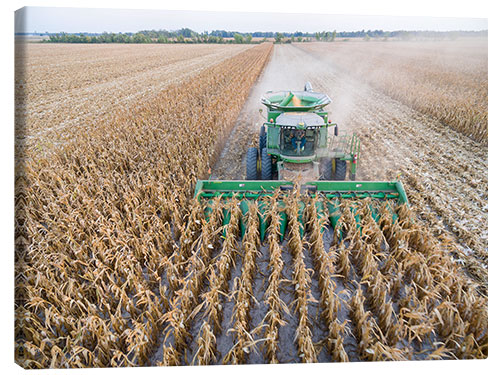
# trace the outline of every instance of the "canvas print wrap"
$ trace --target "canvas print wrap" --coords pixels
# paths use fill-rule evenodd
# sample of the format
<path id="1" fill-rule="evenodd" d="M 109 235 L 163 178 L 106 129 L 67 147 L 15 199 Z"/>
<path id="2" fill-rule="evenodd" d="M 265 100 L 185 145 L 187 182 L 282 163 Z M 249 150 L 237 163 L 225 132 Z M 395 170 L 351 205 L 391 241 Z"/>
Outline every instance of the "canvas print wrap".
<path id="1" fill-rule="evenodd" d="M 212 26 L 212 12 L 164 12 L 161 25 L 145 11 L 80 9 L 73 30 L 51 22 L 50 14 L 72 16 L 75 10 L 60 8 L 23 8 L 16 13 L 15 262 L 15 362 L 26 369 L 55 368 L 385 361 L 488 358 L 488 57 L 486 20 L 441 20 L 434 31 L 415 29 L 367 29 L 360 20 L 359 30 L 342 30 L 342 19 L 311 15 L 300 32 L 289 14 L 290 30 L 277 29 L 256 20 L 253 29 L 233 29 L 231 23 Z M 131 30 L 113 22 L 106 12 L 135 15 L 148 26 Z M 254 20 L 252 14 L 234 14 L 226 20 Z M 109 24 L 84 23 L 103 15 Z M 391 26 L 399 19 L 373 19 Z"/>

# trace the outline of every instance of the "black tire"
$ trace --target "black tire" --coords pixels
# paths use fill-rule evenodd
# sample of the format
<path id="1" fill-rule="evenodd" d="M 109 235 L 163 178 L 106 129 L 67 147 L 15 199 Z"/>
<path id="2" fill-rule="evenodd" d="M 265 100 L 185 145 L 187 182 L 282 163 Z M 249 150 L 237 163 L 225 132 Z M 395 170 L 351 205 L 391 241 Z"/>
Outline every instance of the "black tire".
<path id="1" fill-rule="evenodd" d="M 333 176 L 332 159 L 330 158 L 324 158 L 320 160 L 320 167 L 319 165 L 320 171 L 320 175 L 319 179 L 322 180 L 333 180 Z"/>
<path id="2" fill-rule="evenodd" d="M 266 148 L 267 144 L 267 132 L 265 131 L 265 127 L 266 126 L 262 125 L 260 130 L 259 141 L 259 149 L 262 155 L 262 153 L 264 148 Z"/>
<path id="3" fill-rule="evenodd" d="M 267 148 L 263 148 L 262 150 L 261 157 L 261 179 L 264 180 L 272 180 L 273 178 L 273 171 L 272 156 L 267 153 Z"/>
<path id="4" fill-rule="evenodd" d="M 246 157 L 246 179 L 249 180 L 258 180 L 258 171 L 257 167 L 258 161 L 258 149 L 254 147 L 248 149 Z"/>
<path id="5" fill-rule="evenodd" d="M 335 159 L 335 167 L 334 180 L 339 181 L 341 181 L 345 180 L 346 176 L 347 165 L 345 160 L 337 159 Z"/>

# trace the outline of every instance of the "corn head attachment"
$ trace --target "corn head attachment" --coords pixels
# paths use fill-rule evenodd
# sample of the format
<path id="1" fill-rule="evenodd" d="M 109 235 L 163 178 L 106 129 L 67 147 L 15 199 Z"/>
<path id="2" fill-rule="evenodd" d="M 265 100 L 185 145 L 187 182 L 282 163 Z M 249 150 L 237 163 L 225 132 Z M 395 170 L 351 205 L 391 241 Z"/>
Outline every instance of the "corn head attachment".
<path id="1" fill-rule="evenodd" d="M 214 180 L 199 180 L 196 185 L 195 196 L 203 204 L 206 220 L 211 216 L 213 202 L 219 197 L 222 201 L 238 200 L 242 215 L 240 222 L 241 237 L 245 235 L 246 225 L 244 218 L 249 209 L 249 205 L 256 201 L 259 211 L 259 230 L 261 241 L 264 240 L 269 223 L 269 213 L 270 202 L 274 199 L 278 201 L 279 212 L 273 212 L 280 216 L 280 238 L 283 240 L 288 224 L 287 207 L 291 198 L 296 197 L 295 202 L 298 206 L 298 220 L 301 226 L 301 235 L 303 235 L 305 223 L 304 216 L 307 205 L 314 204 L 316 215 L 320 218 L 325 218 L 335 231 L 341 214 L 341 204 L 346 200 L 358 202 L 368 199 L 375 204 L 369 204 L 373 219 L 378 221 L 379 215 L 375 207 L 386 202 L 389 208 L 408 204 L 407 196 L 401 182 L 343 181 L 316 181 L 298 185 L 291 181 L 250 181 Z M 223 226 L 230 222 L 230 214 L 228 210 L 224 209 Z M 394 210 L 393 215 L 393 220 L 397 220 L 397 215 Z"/>

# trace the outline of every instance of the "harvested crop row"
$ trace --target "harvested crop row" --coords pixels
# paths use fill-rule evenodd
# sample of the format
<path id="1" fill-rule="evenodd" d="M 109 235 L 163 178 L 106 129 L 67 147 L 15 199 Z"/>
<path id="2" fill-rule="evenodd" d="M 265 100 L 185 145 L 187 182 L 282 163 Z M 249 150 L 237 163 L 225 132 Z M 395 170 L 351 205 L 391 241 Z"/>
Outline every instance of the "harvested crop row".
<path id="1" fill-rule="evenodd" d="M 484 146 L 454 131 L 434 120 L 429 116 L 421 114 L 389 98 L 381 92 L 339 73 L 329 75 L 325 74 L 322 82 L 314 81 L 313 85 L 323 88 L 333 97 L 338 97 L 341 104 L 343 95 L 348 97 L 350 112 L 346 119 L 341 105 L 332 111 L 332 118 L 344 118 L 343 123 L 360 135 L 362 147 L 360 174 L 359 178 L 369 180 L 392 180 L 399 176 L 404 185 L 413 208 L 432 230 L 434 237 L 442 239 L 442 244 L 454 249 L 454 257 L 460 262 L 466 264 L 472 277 L 483 284 L 483 294 L 487 290 L 488 228 L 487 214 L 488 210 L 487 151 Z M 335 91 L 336 85 L 341 87 Z"/>

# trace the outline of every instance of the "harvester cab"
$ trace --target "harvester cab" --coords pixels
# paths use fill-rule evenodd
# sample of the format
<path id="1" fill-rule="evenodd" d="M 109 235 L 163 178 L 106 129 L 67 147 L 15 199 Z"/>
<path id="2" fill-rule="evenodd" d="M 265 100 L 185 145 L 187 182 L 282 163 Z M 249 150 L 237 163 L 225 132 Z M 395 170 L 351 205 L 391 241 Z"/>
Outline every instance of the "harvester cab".
<path id="1" fill-rule="evenodd" d="M 300 181 L 323 180 L 345 180 L 348 169 L 350 179 L 355 180 L 360 144 L 356 134 L 339 136 L 337 124 L 332 123 L 328 118 L 328 113 L 323 109 L 332 101 L 326 94 L 314 92 L 309 81 L 305 86 L 303 91 L 289 91 L 267 92 L 260 101 L 267 107 L 267 114 L 266 121 L 261 128 L 258 148 L 251 148 L 247 151 L 246 166 L 246 172 L 247 180 L 296 180 Z"/>

